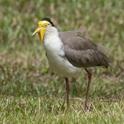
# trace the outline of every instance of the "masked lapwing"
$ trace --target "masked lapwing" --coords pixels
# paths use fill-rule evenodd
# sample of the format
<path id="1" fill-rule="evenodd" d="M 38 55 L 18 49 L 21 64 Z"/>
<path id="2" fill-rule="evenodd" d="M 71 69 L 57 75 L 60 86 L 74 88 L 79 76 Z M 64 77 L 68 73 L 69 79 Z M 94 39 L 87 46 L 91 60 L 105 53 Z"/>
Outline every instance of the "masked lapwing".
<path id="1" fill-rule="evenodd" d="M 91 80 L 92 74 L 90 70 L 89 72 L 89 68 L 92 67 L 100 66 L 107 67 L 109 66 L 109 61 L 107 56 L 100 50 L 96 44 L 92 42 L 87 38 L 82 35 L 84 32 L 81 31 L 83 30 L 76 30 L 72 31 L 60 32 L 58 30 L 53 23 L 50 18 L 43 18 L 42 20 L 38 22 L 38 26 L 36 30 L 35 30 L 33 34 L 34 36 L 37 32 L 38 33 L 40 40 L 43 44 L 50 67 L 53 72 L 55 72 L 63 77 L 64 77 L 66 85 L 66 96 L 67 106 L 69 106 L 69 79 L 67 78 L 72 77 L 76 77 L 80 75 L 82 69 L 84 69 L 86 71 L 88 79 L 87 87 L 86 91 L 85 108 L 86 110 L 88 107 L 88 97 Z"/>

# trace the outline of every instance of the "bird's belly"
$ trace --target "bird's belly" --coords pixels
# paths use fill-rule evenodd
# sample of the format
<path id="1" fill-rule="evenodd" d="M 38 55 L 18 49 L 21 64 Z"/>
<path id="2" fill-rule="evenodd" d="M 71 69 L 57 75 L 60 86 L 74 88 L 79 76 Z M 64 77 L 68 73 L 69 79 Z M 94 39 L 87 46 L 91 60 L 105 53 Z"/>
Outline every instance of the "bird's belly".
<path id="1" fill-rule="evenodd" d="M 51 52 L 52 53 L 47 53 L 47 57 L 49 62 L 49 64 L 51 68 L 51 70 L 62 76 L 68 76 L 73 77 L 78 76 L 81 70 L 81 69 L 74 66 L 65 58 L 64 58 L 61 56 L 57 54 L 55 54 Z"/>
<path id="2" fill-rule="evenodd" d="M 81 69 L 74 66 L 66 59 L 67 58 L 63 56 L 65 56 L 63 44 L 61 40 L 60 40 L 58 36 L 50 36 L 46 38 L 44 42 L 44 47 L 46 51 L 48 60 L 52 71 L 53 71 L 60 75 L 65 76 L 69 76 L 73 77 L 79 75 L 79 73 Z"/>

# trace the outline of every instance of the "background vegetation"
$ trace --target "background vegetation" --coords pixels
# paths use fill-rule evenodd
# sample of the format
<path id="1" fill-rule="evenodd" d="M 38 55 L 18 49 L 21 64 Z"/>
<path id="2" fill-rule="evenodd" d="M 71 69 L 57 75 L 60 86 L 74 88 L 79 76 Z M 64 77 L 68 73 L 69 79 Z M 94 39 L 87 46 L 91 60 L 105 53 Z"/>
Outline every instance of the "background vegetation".
<path id="1" fill-rule="evenodd" d="M 92 124 L 120 124 L 124 123 L 124 0 L 53 0 L 39 0 L 35 1 L 31 0 L 20 0 L 16 1 L 12 0 L 0 0 L 0 123 L 6 124 L 8 123 L 19 124 L 24 123 L 59 124 Z M 90 36 L 94 42 L 103 44 L 106 48 L 106 53 L 111 55 L 112 61 L 111 67 L 107 71 L 103 69 L 94 69 L 93 74 L 94 75 L 90 93 L 91 102 L 94 109 L 90 112 L 84 112 L 82 108 L 82 103 L 84 100 L 86 85 L 86 77 L 84 72 L 76 81 L 72 81 L 71 88 L 71 103 L 70 110 L 66 111 L 66 106 L 62 106 L 65 92 L 63 80 L 55 75 L 50 76 L 47 60 L 43 50 L 37 37 L 31 37 L 32 33 L 36 26 L 38 20 L 44 17 L 51 17 L 52 19 L 60 30 L 70 30 L 79 28 L 80 26 L 84 26 L 87 30 Z"/>

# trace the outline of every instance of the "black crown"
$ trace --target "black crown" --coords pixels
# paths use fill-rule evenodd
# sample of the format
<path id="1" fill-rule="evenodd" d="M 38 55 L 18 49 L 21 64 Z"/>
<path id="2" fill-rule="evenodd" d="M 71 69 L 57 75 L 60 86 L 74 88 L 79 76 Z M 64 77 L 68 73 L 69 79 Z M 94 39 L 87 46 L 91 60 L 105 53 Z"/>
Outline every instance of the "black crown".
<path id="1" fill-rule="evenodd" d="M 52 22 L 50 18 L 46 17 L 41 19 L 43 20 L 41 21 L 45 20 L 43 21 L 47 21 L 53 26 L 55 26 L 53 22 Z"/>

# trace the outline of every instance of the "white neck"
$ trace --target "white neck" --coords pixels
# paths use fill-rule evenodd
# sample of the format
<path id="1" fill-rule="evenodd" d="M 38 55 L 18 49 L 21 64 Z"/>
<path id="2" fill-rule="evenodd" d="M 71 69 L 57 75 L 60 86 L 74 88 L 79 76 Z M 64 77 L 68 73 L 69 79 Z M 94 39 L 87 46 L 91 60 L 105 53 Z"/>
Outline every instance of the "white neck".
<path id="1" fill-rule="evenodd" d="M 56 36 L 54 35 L 58 36 L 58 32 L 57 28 L 54 27 L 49 25 L 46 30 L 44 41 L 45 39 L 46 38 L 52 35 L 52 36 Z"/>
<path id="2" fill-rule="evenodd" d="M 59 32 L 58 31 L 55 27 L 51 26 L 48 26 L 46 30 L 45 36 L 44 39 L 44 46 L 47 52 L 48 51 L 57 51 L 55 52 L 60 51 L 61 48 L 63 48 L 63 44 L 59 36 Z"/>

